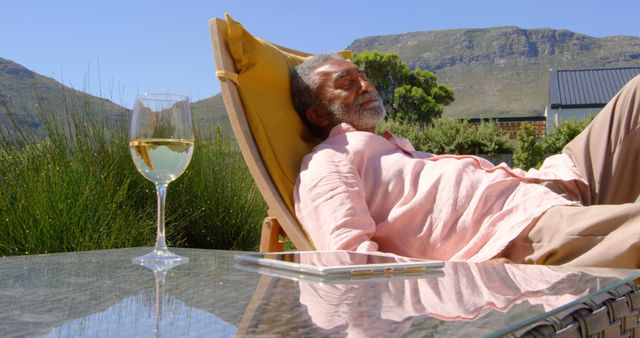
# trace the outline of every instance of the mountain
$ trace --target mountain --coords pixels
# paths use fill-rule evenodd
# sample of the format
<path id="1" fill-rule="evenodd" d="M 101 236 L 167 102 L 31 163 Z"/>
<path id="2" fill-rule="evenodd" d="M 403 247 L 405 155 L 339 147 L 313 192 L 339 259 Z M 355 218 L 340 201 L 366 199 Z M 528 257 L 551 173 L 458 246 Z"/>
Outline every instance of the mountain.
<path id="1" fill-rule="evenodd" d="M 11 126 L 12 120 L 18 124 L 22 129 L 40 137 L 45 134 L 43 119 L 51 119 L 51 121 L 68 121 L 71 116 L 83 116 L 87 114 L 108 126 L 123 128 L 123 124 L 128 126 L 131 110 L 105 99 L 90 95 L 63 85 L 55 80 L 36 73 L 12 61 L 0 58 L 0 128 L 4 127 L 5 131 L 16 129 Z M 195 124 L 203 136 L 207 137 L 215 135 L 216 126 L 220 127 L 221 134 L 225 136 L 231 135 L 230 128 L 221 95 L 218 95 L 192 103 L 192 111 Z"/>
<path id="2" fill-rule="evenodd" d="M 40 136 L 44 134 L 43 125 L 43 119 L 50 119 L 54 121 L 68 121 L 70 113 L 100 115 L 100 119 L 112 125 L 127 118 L 129 114 L 128 110 L 108 100 L 90 95 L 63 85 L 55 80 L 36 73 L 12 61 L 0 58 L 0 126 L 9 126 L 11 118 L 27 131 L 32 132 Z"/>
<path id="3" fill-rule="evenodd" d="M 232 137 L 232 131 L 221 94 L 217 94 L 209 98 L 194 102 L 191 105 L 191 109 L 194 120 L 194 123 L 199 133 L 198 137 L 206 139 L 212 138 L 216 136 L 216 131 L 220 131 L 220 135 L 226 137 Z"/>
<path id="4" fill-rule="evenodd" d="M 454 90 L 455 102 L 445 108 L 445 115 L 455 117 L 485 117 L 542 115 L 548 102 L 548 74 L 550 69 L 608 68 L 640 65 L 640 38 L 627 36 L 597 38 L 565 30 L 545 29 L 523 29 L 516 27 L 498 27 L 483 29 L 464 29 L 418 32 L 395 35 L 373 36 L 355 40 L 347 48 L 359 52 L 365 50 L 379 50 L 383 52 L 395 52 L 414 69 L 418 67 L 435 72 L 440 82 L 449 85 Z M 22 127 L 42 133 L 42 117 L 63 118 L 72 110 L 105 116 L 107 121 L 128 121 L 130 110 L 108 100 L 89 95 L 65 86 L 52 79 L 38 74 L 12 61 L 0 58 L 0 128 L 10 123 L 9 113 Z M 215 136 L 216 127 L 220 127 L 222 135 L 231 135 L 222 98 L 219 94 L 192 104 L 194 120 L 201 137 L 207 138 Z"/>
<path id="5" fill-rule="evenodd" d="M 485 29 L 464 29 L 416 32 L 396 35 L 374 36 L 355 40 L 347 48 L 357 52 L 365 50 L 378 50 L 382 52 L 396 52 L 413 69 L 418 67 L 432 71 L 437 74 L 439 81 L 451 87 L 455 94 L 455 102 L 445 108 L 445 115 L 456 117 L 484 117 L 542 115 L 548 102 L 548 75 L 550 69 L 568 69 L 620 67 L 640 65 L 640 38 L 627 36 L 597 38 L 565 30 L 545 29 L 523 29 L 516 27 L 498 27 Z"/>

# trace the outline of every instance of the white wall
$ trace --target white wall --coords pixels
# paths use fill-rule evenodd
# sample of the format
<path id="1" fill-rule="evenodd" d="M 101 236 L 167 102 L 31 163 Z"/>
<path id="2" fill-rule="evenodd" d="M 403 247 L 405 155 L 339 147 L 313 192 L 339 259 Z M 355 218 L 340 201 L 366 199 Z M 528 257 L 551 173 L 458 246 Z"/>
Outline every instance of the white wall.
<path id="1" fill-rule="evenodd" d="M 590 116 L 594 116 L 600 112 L 601 108 L 575 108 L 555 109 L 551 109 L 548 105 L 545 110 L 546 124 L 546 129 L 547 133 L 553 131 L 557 125 L 563 121 L 572 119 L 576 120 L 589 118 Z"/>

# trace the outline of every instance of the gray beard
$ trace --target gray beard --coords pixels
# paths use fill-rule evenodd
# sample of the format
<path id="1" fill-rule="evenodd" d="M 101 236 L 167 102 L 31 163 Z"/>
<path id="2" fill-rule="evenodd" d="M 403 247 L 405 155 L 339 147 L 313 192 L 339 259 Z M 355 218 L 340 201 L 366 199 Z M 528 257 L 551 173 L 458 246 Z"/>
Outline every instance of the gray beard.
<path id="1" fill-rule="evenodd" d="M 386 112 L 381 98 L 376 94 L 370 93 L 362 96 L 357 99 L 351 109 L 347 109 L 341 102 L 335 102 L 327 107 L 333 116 L 334 120 L 338 123 L 347 123 L 351 125 L 356 129 L 361 130 L 374 128 L 386 117 Z M 377 96 L 378 101 L 378 105 L 368 108 L 362 108 L 361 106 L 362 102 L 367 101 L 371 98 L 371 94 Z"/>

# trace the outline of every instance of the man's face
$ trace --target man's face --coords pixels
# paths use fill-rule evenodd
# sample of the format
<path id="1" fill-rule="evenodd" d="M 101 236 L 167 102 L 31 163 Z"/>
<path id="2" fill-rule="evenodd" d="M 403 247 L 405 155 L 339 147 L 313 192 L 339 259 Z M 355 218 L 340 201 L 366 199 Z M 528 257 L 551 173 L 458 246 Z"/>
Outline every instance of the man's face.
<path id="1" fill-rule="evenodd" d="M 386 113 L 382 100 L 374 86 L 370 84 L 363 71 L 350 62 L 339 60 L 330 60 L 315 70 L 314 74 L 320 78 L 320 84 L 316 93 L 327 112 L 333 120 L 334 124 L 345 122 L 350 124 L 358 130 L 371 130 L 384 119 Z"/>

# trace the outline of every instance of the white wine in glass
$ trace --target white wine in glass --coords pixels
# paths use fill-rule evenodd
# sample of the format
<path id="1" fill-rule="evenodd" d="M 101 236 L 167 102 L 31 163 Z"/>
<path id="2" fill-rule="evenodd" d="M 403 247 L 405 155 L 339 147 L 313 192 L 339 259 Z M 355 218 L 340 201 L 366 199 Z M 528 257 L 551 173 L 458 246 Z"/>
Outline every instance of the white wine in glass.
<path id="1" fill-rule="evenodd" d="M 138 171 L 146 178 L 155 184 L 157 193 L 157 232 L 155 248 L 149 254 L 132 259 L 133 263 L 142 265 L 153 270 L 170 268 L 187 262 L 188 258 L 177 255 L 168 250 L 165 237 L 165 204 L 167 187 L 169 183 L 179 177 L 186 169 L 192 157 L 194 146 L 194 137 L 189 99 L 185 96 L 170 94 L 143 94 L 136 98 L 131 124 L 129 148 L 134 163 Z"/>

